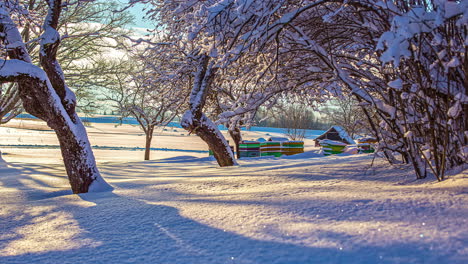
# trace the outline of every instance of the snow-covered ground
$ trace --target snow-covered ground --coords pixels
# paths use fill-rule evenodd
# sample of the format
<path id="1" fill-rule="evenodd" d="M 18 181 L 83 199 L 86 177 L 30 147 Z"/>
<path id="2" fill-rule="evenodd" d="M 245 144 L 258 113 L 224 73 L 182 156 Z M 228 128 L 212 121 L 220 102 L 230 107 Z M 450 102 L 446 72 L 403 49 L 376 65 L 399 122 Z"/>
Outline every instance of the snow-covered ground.
<path id="1" fill-rule="evenodd" d="M 196 263 L 236 263 L 241 264 L 266 263 L 468 263 L 468 172 L 461 170 L 439 184 L 433 178 L 415 182 L 411 168 L 404 166 L 390 166 L 378 158 L 370 168 L 373 155 L 357 155 L 324 157 L 318 154 L 311 140 L 306 140 L 306 153 L 282 158 L 259 158 L 241 159 L 238 167 L 220 168 L 207 156 L 205 143 L 180 129 L 167 129 L 156 136 L 153 147 L 164 150 L 152 151 L 152 161 L 142 161 L 143 152 L 135 149 L 144 145 L 144 137 L 139 129 L 128 125 L 117 127 L 111 124 L 94 124 L 88 128 L 91 144 L 99 147 L 95 149 L 96 160 L 105 179 L 116 188 L 113 192 L 72 195 L 64 171 L 55 134 L 39 121 L 23 121 L 12 122 L 9 127 L 0 127 L 0 149 L 3 153 L 0 163 L 0 263 L 165 263 L 169 264 Z M 245 139 L 268 137 L 265 132 L 245 132 Z M 24 148 L 19 145 L 41 145 Z"/>

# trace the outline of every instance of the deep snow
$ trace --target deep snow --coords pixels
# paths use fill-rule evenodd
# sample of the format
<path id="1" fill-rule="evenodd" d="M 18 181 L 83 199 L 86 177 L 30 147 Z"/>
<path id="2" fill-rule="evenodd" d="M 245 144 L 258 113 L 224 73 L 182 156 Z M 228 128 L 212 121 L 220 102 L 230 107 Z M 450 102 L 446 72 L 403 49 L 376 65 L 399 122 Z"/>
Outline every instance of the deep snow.
<path id="1" fill-rule="evenodd" d="M 324 157 L 318 154 L 311 140 L 306 140 L 306 153 L 282 158 L 252 158 L 240 160 L 240 167 L 220 168 L 205 153 L 174 151 L 152 151 L 153 161 L 141 161 L 143 153 L 126 149 L 96 149 L 95 155 L 103 177 L 116 189 L 112 192 L 71 195 L 58 149 L 1 148 L 4 161 L 0 161 L 0 263 L 284 263 L 464 263 L 468 261 L 468 195 L 468 172 L 462 170 L 440 183 L 431 178 L 418 182 L 408 166 L 390 166 L 378 158 L 370 168 L 373 155 L 356 155 Z M 141 146 L 144 139 L 137 127 L 125 126 L 116 128 L 107 124 L 94 124 L 88 129 L 92 145 L 131 148 Z M 37 121 L 22 121 L 23 129 L 0 127 L 0 144 L 31 144 L 56 145 L 56 137 Z M 155 137 L 154 147 L 206 151 L 202 142 L 195 136 L 180 135 L 185 132 L 172 130 Z M 264 136 L 266 132 L 246 132 L 246 139 Z"/>

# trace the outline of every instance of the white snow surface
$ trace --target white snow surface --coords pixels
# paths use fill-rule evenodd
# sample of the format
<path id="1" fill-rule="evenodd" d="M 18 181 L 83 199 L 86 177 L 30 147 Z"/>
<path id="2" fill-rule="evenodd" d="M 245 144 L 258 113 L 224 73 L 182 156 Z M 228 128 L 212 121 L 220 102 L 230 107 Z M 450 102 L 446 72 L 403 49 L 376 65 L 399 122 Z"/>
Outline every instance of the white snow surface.
<path id="1" fill-rule="evenodd" d="M 114 191 L 76 195 L 71 193 L 58 149 L 28 149 L 4 146 L 27 144 L 57 145 L 54 133 L 38 121 L 14 121 L 0 128 L 0 141 L 2 153 L 0 163 L 0 263 L 165 263 L 169 264 L 196 263 L 266 263 L 466 263 L 468 259 L 468 172 L 462 168 L 454 172 L 444 182 L 436 182 L 434 178 L 416 180 L 411 168 L 403 165 L 391 166 L 377 158 L 371 168 L 372 155 L 321 156 L 310 138 L 305 140 L 306 153 L 280 158 L 265 157 L 240 159 L 238 167 L 220 168 L 206 153 L 152 152 L 152 161 L 142 161 L 143 151 L 113 150 L 94 150 L 102 176 L 114 187 Z M 87 128 L 92 145 L 107 146 L 123 146 L 144 145 L 144 135 L 137 127 L 127 126 L 115 127 L 111 124 L 94 124 Z M 155 135 L 154 147 L 206 150 L 204 143 L 195 136 L 182 135 L 182 130 L 168 129 Z M 244 139 L 267 137 L 264 132 L 252 132 L 244 133 Z M 281 134 L 268 133 L 273 137 Z"/>

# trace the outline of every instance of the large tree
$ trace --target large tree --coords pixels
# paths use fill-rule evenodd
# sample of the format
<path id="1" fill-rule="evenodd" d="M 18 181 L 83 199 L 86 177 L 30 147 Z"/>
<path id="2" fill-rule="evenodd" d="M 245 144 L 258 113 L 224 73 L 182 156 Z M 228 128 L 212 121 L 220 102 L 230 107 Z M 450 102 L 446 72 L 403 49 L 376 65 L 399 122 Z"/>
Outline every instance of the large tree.
<path id="1" fill-rule="evenodd" d="M 390 161 L 395 161 L 392 152 L 400 152 L 403 161 L 413 165 L 418 178 L 424 178 L 429 170 L 441 181 L 447 169 L 465 163 L 467 159 L 468 108 L 466 75 L 468 71 L 466 52 L 467 16 L 468 5 L 467 1 L 391 1 L 351 0 L 336 1 L 326 0 L 292 1 L 258 0 L 227 0 L 189 1 L 157 0 L 154 16 L 161 16 L 168 25 L 185 31 L 190 41 L 199 41 L 201 49 L 217 58 L 222 67 L 230 67 L 243 58 L 254 55 L 269 62 L 258 66 L 258 74 L 269 72 L 288 89 L 307 88 L 302 91 L 320 96 L 323 91 L 346 96 L 350 94 L 358 100 L 375 134 L 380 139 L 380 146 Z M 180 27 L 180 21 L 184 21 L 189 27 Z M 379 122 L 374 122 L 373 113 L 377 116 Z M 366 106 L 372 107 L 374 112 L 370 113 Z"/>
<path id="2" fill-rule="evenodd" d="M 75 110 L 76 100 L 74 93 L 67 86 L 60 64 L 57 60 L 57 52 L 61 41 L 61 37 L 57 30 L 62 9 L 68 5 L 60 0 L 47 0 L 48 10 L 42 22 L 43 33 L 38 40 L 40 50 L 39 55 L 40 67 L 34 64 L 19 29 L 24 19 L 29 19 L 29 13 L 16 1 L 0 1 L 0 41 L 5 51 L 3 58 L 0 62 L 0 82 L 17 83 L 20 97 L 27 112 L 45 121 L 56 132 L 60 145 L 63 159 L 73 193 L 85 193 L 89 191 L 107 190 L 112 189 L 101 176 L 97 168 L 93 153 L 84 127 Z M 74 3 L 80 5 L 80 0 Z"/>
<path id="3" fill-rule="evenodd" d="M 205 34 L 201 37 L 193 39 L 187 33 L 193 25 L 192 15 L 174 17 L 172 12 L 177 9 L 183 12 L 184 8 L 177 8 L 178 3 L 151 1 L 157 6 L 148 14 L 164 25 L 157 26 L 175 36 L 174 41 L 178 43 L 189 43 L 186 64 L 193 65 L 194 81 L 192 87 L 192 95 L 189 104 L 189 110 L 184 115 L 181 123 L 184 128 L 200 136 L 213 151 L 216 159 L 221 166 L 235 165 L 235 161 L 227 142 L 217 128 L 217 124 L 223 124 L 227 126 L 230 134 L 237 146 L 241 139 L 240 130 L 242 126 L 250 124 L 258 108 L 263 104 L 274 100 L 275 96 L 288 89 L 295 84 L 284 79 L 276 78 L 276 73 L 269 70 L 273 67 L 284 67 L 271 60 L 271 55 L 267 52 L 262 55 L 257 52 L 249 57 L 236 58 L 236 62 L 219 55 L 225 52 L 217 49 L 221 46 L 210 45 L 212 37 Z M 263 65 L 263 72 L 259 74 L 258 67 Z M 191 3 L 187 3 L 188 11 Z M 269 45 L 269 49 L 275 48 Z M 197 83 L 199 77 L 201 82 Z"/>
<path id="4" fill-rule="evenodd" d="M 148 56 L 155 58 L 152 66 L 148 64 L 147 67 L 154 68 L 158 68 L 159 60 L 157 57 L 166 56 L 165 54 L 183 54 L 174 57 L 174 70 L 165 74 L 167 80 L 176 82 L 182 87 L 190 86 L 188 105 L 181 119 L 181 126 L 188 131 L 197 135 L 207 143 L 208 147 L 212 150 L 217 161 L 220 166 L 231 166 L 237 164 L 234 155 L 229 146 L 225 138 L 219 129 L 217 124 L 210 119 L 212 107 L 212 103 L 209 99 L 209 95 L 216 89 L 214 83 L 219 77 L 220 62 L 214 53 L 199 49 L 203 44 L 197 41 L 193 42 L 187 41 L 186 37 L 185 30 L 189 25 L 186 20 L 179 23 L 161 25 L 155 30 L 156 37 L 153 39 L 139 40 L 145 45 Z M 163 42 L 157 40 L 160 35 L 167 36 Z M 182 78 L 183 82 L 179 82 L 181 74 L 185 74 Z M 161 18 L 160 22 L 165 21 L 165 18 Z M 162 28 L 162 33 L 158 28 Z"/>

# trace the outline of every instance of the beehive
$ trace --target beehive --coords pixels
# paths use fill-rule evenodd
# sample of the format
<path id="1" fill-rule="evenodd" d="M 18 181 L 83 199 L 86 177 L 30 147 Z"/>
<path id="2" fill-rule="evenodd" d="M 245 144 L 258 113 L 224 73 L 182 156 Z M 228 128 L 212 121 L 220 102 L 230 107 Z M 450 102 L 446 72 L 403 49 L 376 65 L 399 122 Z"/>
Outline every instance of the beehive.
<path id="1" fill-rule="evenodd" d="M 239 144 L 239 151 L 240 157 L 259 157 L 260 155 L 260 143 L 258 142 L 252 142 L 244 141 Z"/>
<path id="2" fill-rule="evenodd" d="M 286 142 L 282 142 L 282 153 L 286 155 L 292 155 L 302 153 L 304 152 L 304 142 L 302 141 L 288 141 Z"/>
<path id="3" fill-rule="evenodd" d="M 374 144 L 378 142 L 375 138 L 368 137 L 366 138 L 362 138 L 357 141 L 358 144 L 357 145 L 359 153 L 374 153 L 375 151 Z"/>
<path id="4" fill-rule="evenodd" d="M 261 156 L 271 156 L 280 157 L 282 154 L 282 149 L 281 142 L 267 141 L 268 142 L 264 142 L 260 143 L 260 150 Z"/>
<path id="5" fill-rule="evenodd" d="M 321 140 L 319 142 L 322 147 L 322 149 L 324 153 L 324 155 L 328 155 L 337 154 L 343 153 L 344 149 L 345 149 L 347 144 L 346 144 L 342 142 L 330 140 Z"/>

